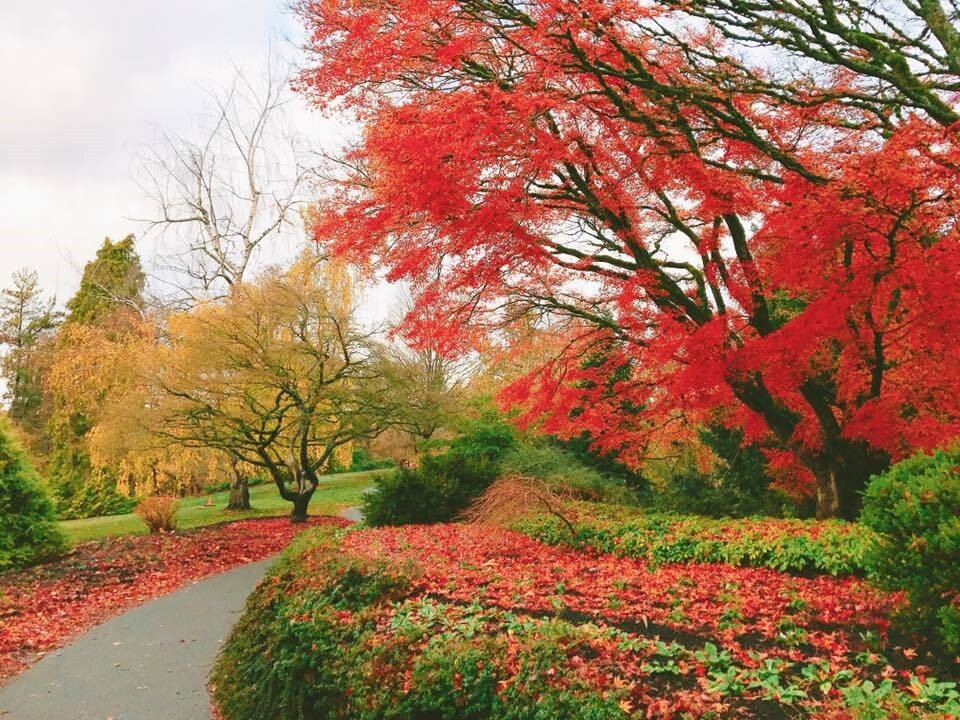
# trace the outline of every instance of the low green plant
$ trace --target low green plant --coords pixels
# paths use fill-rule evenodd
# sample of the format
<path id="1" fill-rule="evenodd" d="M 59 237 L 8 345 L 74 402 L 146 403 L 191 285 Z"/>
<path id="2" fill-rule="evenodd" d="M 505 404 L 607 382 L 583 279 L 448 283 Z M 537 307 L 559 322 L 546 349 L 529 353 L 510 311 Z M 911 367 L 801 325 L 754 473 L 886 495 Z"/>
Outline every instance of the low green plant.
<path id="1" fill-rule="evenodd" d="M 580 502 L 571 502 L 564 506 L 563 515 L 573 523 L 573 535 L 566 524 L 548 514 L 532 514 L 515 523 L 514 528 L 544 542 L 581 547 L 633 557 L 648 558 L 652 563 L 715 562 L 742 566 L 763 567 L 799 574 L 861 575 L 866 573 L 866 557 L 877 536 L 868 528 L 847 522 L 768 518 L 716 519 L 699 516 L 653 513 L 622 505 Z"/>
<path id="2" fill-rule="evenodd" d="M 364 448 L 356 447 L 352 450 L 350 464 L 347 470 L 349 472 L 358 472 L 393 467 L 396 463 L 391 458 L 373 458 Z"/>
<path id="3" fill-rule="evenodd" d="M 635 504 L 637 495 L 620 477 L 603 472 L 585 462 L 573 452 L 547 440 L 536 440 L 532 442 L 519 444 L 501 460 L 500 467 L 502 475 L 514 475 L 538 479 L 553 489 L 560 489 L 583 500 Z"/>
<path id="4" fill-rule="evenodd" d="M 905 590 L 910 602 L 909 610 L 900 616 L 900 621 L 910 629 L 936 637 L 945 650 L 952 654 L 960 653 L 960 442 L 955 442 L 951 447 L 928 454 L 921 452 L 894 465 L 886 472 L 871 481 L 865 494 L 861 521 L 877 533 L 879 540 L 867 557 L 871 579 L 884 587 Z"/>

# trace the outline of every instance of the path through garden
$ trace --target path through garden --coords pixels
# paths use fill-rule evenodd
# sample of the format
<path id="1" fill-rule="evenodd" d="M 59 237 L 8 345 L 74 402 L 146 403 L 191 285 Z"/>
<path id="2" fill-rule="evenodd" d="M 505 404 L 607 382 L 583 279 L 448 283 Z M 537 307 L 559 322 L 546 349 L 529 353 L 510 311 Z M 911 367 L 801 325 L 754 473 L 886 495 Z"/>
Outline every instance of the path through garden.
<path id="1" fill-rule="evenodd" d="M 60 650 L 49 654 L 0 691 L 0 720 L 207 720 L 210 716 L 207 676 L 217 652 L 243 608 L 247 596 L 257 584 L 272 559 L 265 559 L 216 575 L 139 606 L 100 625 Z M 355 507 L 343 512 L 343 516 L 355 521 L 360 517 Z"/>

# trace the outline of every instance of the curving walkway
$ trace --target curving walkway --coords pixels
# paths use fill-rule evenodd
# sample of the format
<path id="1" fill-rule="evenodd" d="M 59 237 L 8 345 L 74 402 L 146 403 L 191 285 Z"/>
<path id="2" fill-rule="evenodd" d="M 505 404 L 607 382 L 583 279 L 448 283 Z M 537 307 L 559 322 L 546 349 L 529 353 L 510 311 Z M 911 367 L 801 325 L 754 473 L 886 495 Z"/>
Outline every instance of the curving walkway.
<path id="1" fill-rule="evenodd" d="M 247 597 L 262 577 L 272 557 L 216 575 L 149 602 L 105 622 L 58 651 L 52 652 L 0 690 L 0 720 L 208 720 L 211 716 L 206 682 L 216 654 L 243 608 Z M 342 514 L 355 522 L 361 517 L 353 507 Z"/>

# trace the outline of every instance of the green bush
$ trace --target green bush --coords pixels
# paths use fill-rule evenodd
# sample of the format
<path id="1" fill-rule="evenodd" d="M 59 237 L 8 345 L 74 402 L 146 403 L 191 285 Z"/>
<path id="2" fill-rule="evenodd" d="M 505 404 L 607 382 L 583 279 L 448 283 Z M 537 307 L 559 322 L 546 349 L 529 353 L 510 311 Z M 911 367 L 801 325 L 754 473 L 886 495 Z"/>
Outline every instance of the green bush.
<path id="1" fill-rule="evenodd" d="M 86 451 L 70 444 L 55 447 L 47 470 L 56 506 L 57 517 L 62 520 L 131 513 L 136 505 L 136 500 L 121 495 L 116 488 L 116 479 L 108 470 L 92 467 L 89 456 Z"/>
<path id="2" fill-rule="evenodd" d="M 766 460 L 757 445 L 744 444 L 742 432 L 719 425 L 713 425 L 699 430 L 700 442 L 712 451 L 717 460 L 708 474 L 699 468 L 694 456 L 695 450 L 692 446 L 678 448 L 680 458 L 667 465 L 661 462 L 658 487 L 649 496 L 648 506 L 654 511 L 703 515 L 716 518 L 729 517 L 739 518 L 760 515 L 779 517 L 788 514 L 792 516 L 811 516 L 814 509 L 812 503 L 798 503 L 782 492 L 772 488 Z"/>
<path id="3" fill-rule="evenodd" d="M 555 489 L 566 489 L 579 499 L 619 503 L 636 503 L 636 493 L 626 485 L 622 478 L 599 470 L 592 464 L 588 464 L 577 454 L 552 442 L 536 442 L 519 444 L 503 458 L 500 464 L 501 473 L 505 475 L 513 474 L 538 479 Z"/>
<path id="4" fill-rule="evenodd" d="M 53 505 L 44 493 L 38 478 L 4 421 L 0 418 L 0 571 L 24 566 L 55 557 L 65 550 L 66 542 L 55 523 Z"/>
<path id="5" fill-rule="evenodd" d="M 628 467 L 614 455 L 598 453 L 594 448 L 594 440 L 588 432 L 584 431 L 581 435 L 573 438 L 563 439 L 551 436 L 550 440 L 551 444 L 571 454 L 583 465 L 593 469 L 605 477 L 623 484 L 638 496 L 645 496 L 649 494 L 651 489 L 649 479 L 639 472 Z"/>
<path id="6" fill-rule="evenodd" d="M 936 637 L 950 654 L 960 653 L 960 441 L 948 448 L 929 454 L 919 453 L 898 463 L 871 481 L 866 491 L 861 521 L 879 534 L 880 540 L 868 557 L 871 578 L 884 587 L 905 590 L 910 601 L 910 609 L 901 619 L 914 630 Z"/>
<path id="7" fill-rule="evenodd" d="M 423 457 L 420 468 L 401 468 L 396 472 L 375 479 L 375 490 L 364 497 L 363 514 L 367 523 L 376 526 L 442 522 L 452 519 L 487 488 L 498 475 L 500 461 L 515 445 L 513 431 L 503 422 L 486 420 L 475 425 L 470 432 L 452 441 L 445 453 Z"/>
<path id="8" fill-rule="evenodd" d="M 351 458 L 351 462 L 348 468 L 348 472 L 359 472 L 391 467 L 395 466 L 395 462 L 389 458 L 376 459 L 371 457 L 367 451 L 363 448 L 355 447 L 352 451 Z"/>
<path id="9" fill-rule="evenodd" d="M 565 505 L 564 515 L 572 521 L 575 531 L 573 537 L 565 524 L 551 515 L 533 515 L 518 522 L 514 528 L 546 543 L 585 547 L 630 557 L 648 558 L 652 563 L 716 562 L 742 566 L 763 567 L 798 574 L 863 575 L 866 568 L 866 555 L 877 539 L 869 529 L 841 521 L 756 518 L 718 520 L 706 517 L 653 513 L 630 507 L 595 503 L 575 502 Z"/>

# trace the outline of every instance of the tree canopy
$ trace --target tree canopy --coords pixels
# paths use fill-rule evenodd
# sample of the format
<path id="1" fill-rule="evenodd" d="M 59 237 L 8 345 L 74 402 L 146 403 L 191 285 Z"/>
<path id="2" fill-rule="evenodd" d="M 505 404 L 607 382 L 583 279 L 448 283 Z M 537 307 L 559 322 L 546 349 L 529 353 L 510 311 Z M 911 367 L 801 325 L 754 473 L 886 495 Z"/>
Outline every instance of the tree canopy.
<path id="1" fill-rule="evenodd" d="M 502 395 L 528 409 L 527 419 L 562 437 L 589 433 L 598 446 L 636 464 L 659 445 L 706 422 L 722 422 L 762 446 L 773 464 L 796 465 L 816 481 L 819 515 L 855 515 L 866 478 L 918 447 L 934 446 L 960 431 L 960 346 L 946 339 L 960 336 L 958 244 L 957 41 L 938 3 L 891 3 L 892 14 L 857 3 L 635 2 L 380 0 L 306 0 L 298 5 L 315 59 L 302 73 L 299 88 L 319 105 L 352 108 L 365 127 L 362 143 L 344 160 L 350 170 L 314 215 L 314 235 L 332 250 L 358 262 L 387 266 L 389 278 L 411 281 L 418 304 L 405 323 L 410 337 L 431 337 L 452 354 L 473 346 L 477 336 L 531 313 L 563 330 L 563 351 Z M 602 348 L 603 362 L 582 362 Z"/>

